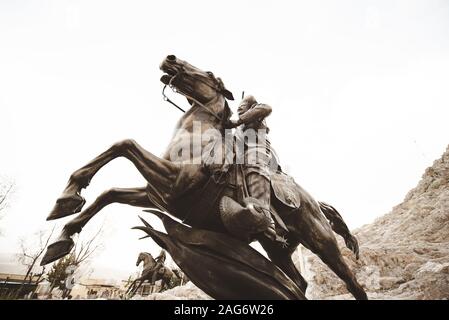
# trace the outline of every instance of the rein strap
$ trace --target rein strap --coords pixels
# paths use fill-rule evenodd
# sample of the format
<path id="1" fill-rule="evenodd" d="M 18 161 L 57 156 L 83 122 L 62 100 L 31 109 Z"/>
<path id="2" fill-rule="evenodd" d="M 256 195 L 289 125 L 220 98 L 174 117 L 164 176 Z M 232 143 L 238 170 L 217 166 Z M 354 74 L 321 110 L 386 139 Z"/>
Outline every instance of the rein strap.
<path id="1" fill-rule="evenodd" d="M 171 78 L 169 83 L 168 85 L 173 91 L 177 92 L 178 92 L 186 97 L 186 98 L 191 100 L 204 109 L 212 115 L 218 120 L 221 122 L 224 120 L 220 118 L 220 117 L 203 104 L 194 98 L 187 94 L 181 91 L 172 89 L 175 87 L 172 84 L 173 80 L 182 72 L 179 72 Z M 164 101 L 168 102 L 177 108 L 184 113 L 187 112 L 182 108 L 180 107 L 174 102 L 170 99 L 168 97 L 165 93 L 165 88 L 166 90 L 167 85 L 164 85 L 162 92 L 163 97 Z M 215 89 L 219 92 L 216 87 Z M 201 82 L 205 83 L 204 81 Z"/>
<path id="2" fill-rule="evenodd" d="M 163 90 L 162 89 L 163 100 L 168 102 L 177 108 L 184 113 L 186 112 L 185 110 L 180 107 L 170 99 L 168 97 L 165 93 L 165 88 L 166 90 L 167 85 L 164 85 Z"/>

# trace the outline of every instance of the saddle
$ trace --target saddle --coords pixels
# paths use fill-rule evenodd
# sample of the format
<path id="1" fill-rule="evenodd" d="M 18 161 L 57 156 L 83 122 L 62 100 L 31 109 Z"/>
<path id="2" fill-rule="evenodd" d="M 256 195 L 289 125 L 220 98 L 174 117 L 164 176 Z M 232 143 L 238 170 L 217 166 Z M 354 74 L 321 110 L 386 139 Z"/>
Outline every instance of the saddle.
<path id="1" fill-rule="evenodd" d="M 249 240 L 249 234 L 255 234 L 265 229 L 271 221 L 270 214 L 281 233 L 287 233 L 288 229 L 273 204 L 269 210 L 252 210 L 242 210 L 246 200 L 241 190 L 243 176 L 239 171 L 239 165 L 233 164 L 214 171 L 195 198 L 199 200 L 190 209 L 183 222 L 198 227 L 207 226 L 207 229 L 219 232 L 223 225 L 231 234 L 242 240 Z M 290 208 L 282 212 L 291 212 L 300 207 L 300 199 L 297 190 L 297 186 L 293 179 L 281 171 L 278 171 L 270 176 L 271 184 L 271 196 L 276 198 L 280 204 Z M 251 198 L 251 203 L 258 200 Z"/>

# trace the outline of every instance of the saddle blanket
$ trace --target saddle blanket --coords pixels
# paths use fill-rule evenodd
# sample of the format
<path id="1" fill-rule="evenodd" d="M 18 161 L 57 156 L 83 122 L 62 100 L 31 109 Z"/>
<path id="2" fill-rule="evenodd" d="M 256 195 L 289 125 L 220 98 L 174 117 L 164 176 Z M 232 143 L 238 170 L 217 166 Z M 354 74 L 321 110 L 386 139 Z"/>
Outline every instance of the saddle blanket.
<path id="1" fill-rule="evenodd" d="M 298 189 L 296 184 L 293 178 L 286 174 L 281 172 L 277 172 L 274 174 L 270 175 L 271 184 L 274 194 L 278 200 L 287 206 L 296 209 L 300 207 L 300 199 Z"/>

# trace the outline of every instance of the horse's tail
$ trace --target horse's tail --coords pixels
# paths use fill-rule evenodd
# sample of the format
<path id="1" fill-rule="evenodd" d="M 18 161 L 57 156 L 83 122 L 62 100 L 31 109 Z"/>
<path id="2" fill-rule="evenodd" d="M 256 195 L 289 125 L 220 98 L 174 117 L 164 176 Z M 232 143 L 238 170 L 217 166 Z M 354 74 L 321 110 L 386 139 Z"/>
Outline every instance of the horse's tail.
<path id="1" fill-rule="evenodd" d="M 318 201 L 320 208 L 322 212 L 329 222 L 333 231 L 343 237 L 348 248 L 353 251 L 357 259 L 359 258 L 359 247 L 358 242 L 354 235 L 352 235 L 348 227 L 339 212 L 332 206 L 324 202 Z"/>
<path id="2" fill-rule="evenodd" d="M 327 219 L 335 233 L 336 233 L 343 236 L 344 233 L 350 233 L 349 229 L 338 211 L 332 206 L 324 202 L 318 201 L 320 209 Z"/>

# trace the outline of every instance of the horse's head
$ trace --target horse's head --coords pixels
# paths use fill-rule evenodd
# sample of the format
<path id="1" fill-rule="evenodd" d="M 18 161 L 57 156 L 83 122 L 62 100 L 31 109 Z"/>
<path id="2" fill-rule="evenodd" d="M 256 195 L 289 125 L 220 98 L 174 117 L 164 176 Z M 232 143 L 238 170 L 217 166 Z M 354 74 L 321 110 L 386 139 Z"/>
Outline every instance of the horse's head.
<path id="1" fill-rule="evenodd" d="M 140 264 L 143 260 L 143 257 L 141 252 L 138 257 L 136 262 L 136 266 L 139 266 Z"/>
<path id="2" fill-rule="evenodd" d="M 191 107 L 178 122 L 177 129 L 171 142 L 164 156 L 174 162 L 193 161 L 197 159 L 202 163 L 205 156 L 201 155 L 198 157 L 193 150 L 197 150 L 195 146 L 190 147 L 191 142 L 196 140 L 192 138 L 192 134 L 196 135 L 196 123 L 201 123 L 200 127 L 201 133 L 205 133 L 204 138 L 199 137 L 202 149 L 206 151 L 211 139 L 217 140 L 223 139 L 226 133 L 225 129 L 229 127 L 229 120 L 232 114 L 226 99 L 233 99 L 232 93 L 226 89 L 221 79 L 217 77 L 211 72 L 199 69 L 184 61 L 179 59 L 173 55 L 169 55 L 161 63 L 160 68 L 165 74 L 161 77 L 161 81 L 165 84 L 163 91 L 164 99 L 178 108 L 183 111 L 185 111 L 164 94 L 165 87 L 168 86 L 178 93 L 184 96 L 188 101 Z M 214 152 L 213 163 L 224 163 L 225 152 Z M 179 151 L 183 145 L 189 145 L 188 150 Z M 217 160 L 215 157 L 221 157 Z"/>
<path id="3" fill-rule="evenodd" d="M 138 257 L 136 262 L 136 266 L 139 266 L 142 261 L 146 261 L 145 260 L 147 256 L 147 255 L 151 255 L 149 253 L 141 252 Z"/>
<path id="4" fill-rule="evenodd" d="M 221 79 L 217 77 L 210 71 L 203 71 L 180 59 L 173 55 L 168 55 L 163 61 L 160 66 L 160 68 L 165 74 L 161 77 L 161 81 L 166 85 L 168 85 L 187 98 L 191 104 L 196 100 L 203 104 L 206 104 L 218 96 L 216 95 L 221 95 L 230 100 L 234 100 L 232 93 L 226 89 Z"/>

